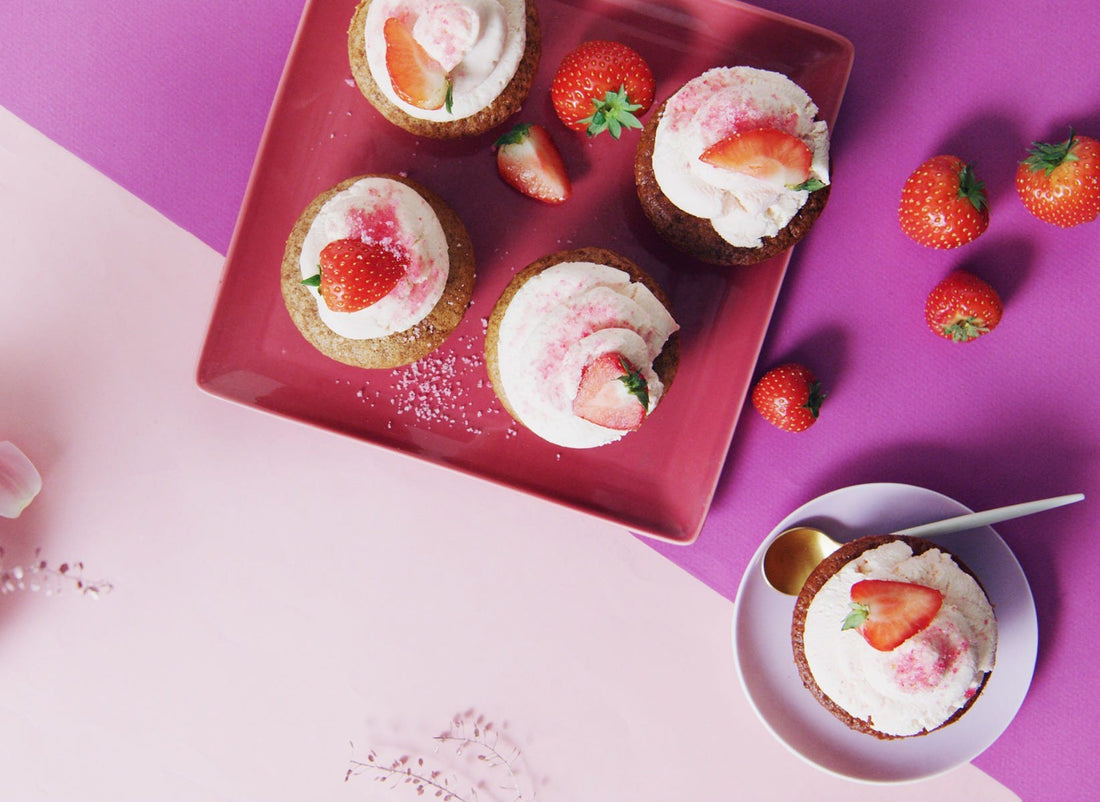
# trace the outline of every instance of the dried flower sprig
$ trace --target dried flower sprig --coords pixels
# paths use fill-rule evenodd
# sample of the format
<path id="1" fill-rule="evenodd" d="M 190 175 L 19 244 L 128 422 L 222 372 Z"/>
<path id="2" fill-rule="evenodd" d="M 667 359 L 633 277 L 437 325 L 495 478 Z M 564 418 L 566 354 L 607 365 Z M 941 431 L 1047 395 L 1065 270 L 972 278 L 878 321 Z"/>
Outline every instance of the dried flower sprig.
<path id="1" fill-rule="evenodd" d="M 410 756 L 404 755 L 388 763 L 379 762 L 375 752 L 371 749 L 366 758 L 366 762 L 353 760 L 345 775 L 345 782 L 355 775 L 365 771 L 376 772 L 375 780 L 381 782 L 392 781 L 391 787 L 397 787 L 398 783 L 412 786 L 419 795 L 423 795 L 429 790 L 435 790 L 433 796 L 445 802 L 476 802 L 477 798 L 476 789 L 470 788 L 467 797 L 451 788 L 452 782 L 457 782 L 455 775 L 436 769 L 427 770 L 423 757 L 416 758 L 415 764 Z"/>
<path id="2" fill-rule="evenodd" d="M 487 721 L 482 714 L 470 721 L 473 711 L 468 711 L 464 714 L 456 715 L 452 720 L 452 728 L 434 738 L 441 743 L 451 743 L 455 745 L 457 755 L 461 756 L 467 748 L 475 749 L 476 759 L 493 769 L 500 768 L 506 775 L 508 784 L 500 787 L 511 793 L 514 802 L 522 802 L 524 796 L 520 788 L 517 773 L 514 767 L 522 757 L 518 746 L 508 742 L 502 742 L 501 732 L 491 721 Z"/>
<path id="3" fill-rule="evenodd" d="M 519 764 L 522 758 L 519 748 L 508 740 L 500 728 L 471 709 L 453 717 L 450 728 L 434 737 L 437 757 L 439 744 L 453 746 L 455 757 L 472 757 L 478 765 L 503 776 L 503 782 L 497 785 L 497 789 L 506 793 L 510 802 L 522 802 L 534 799 L 534 791 L 527 797 L 521 787 Z M 391 788 L 409 786 L 420 796 L 428 794 L 442 802 L 478 802 L 478 791 L 491 792 L 486 781 L 474 782 L 468 777 L 460 778 L 456 772 L 429 766 L 423 756 L 416 757 L 406 754 L 389 761 L 380 760 L 376 751 L 371 749 L 364 760 L 353 759 L 345 775 L 345 781 L 359 774 L 372 773 L 377 781 L 390 784 Z"/>
<path id="4" fill-rule="evenodd" d="M 26 566 L 16 565 L 9 568 L 4 566 L 4 550 L 0 546 L 0 595 L 26 590 L 53 595 L 68 586 L 85 595 L 95 599 L 111 591 L 114 585 L 102 580 L 91 582 L 82 577 L 84 566 L 82 562 L 66 563 L 53 567 L 41 557 L 41 549 L 36 549 L 33 562 Z"/>

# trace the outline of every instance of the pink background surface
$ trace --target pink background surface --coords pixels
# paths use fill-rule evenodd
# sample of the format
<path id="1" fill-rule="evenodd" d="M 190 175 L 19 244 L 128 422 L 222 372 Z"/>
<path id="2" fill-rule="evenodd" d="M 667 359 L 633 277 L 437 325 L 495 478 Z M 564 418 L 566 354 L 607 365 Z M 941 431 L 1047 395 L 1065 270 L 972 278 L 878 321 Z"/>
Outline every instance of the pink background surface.
<path id="1" fill-rule="evenodd" d="M 737 430 L 708 524 L 688 549 L 646 543 L 629 553 L 646 582 L 630 586 L 631 570 L 616 569 L 605 528 L 447 473 L 205 399 L 188 383 L 217 281 L 216 253 L 223 254 L 302 5 L 275 1 L 263 9 L 210 2 L 175 4 L 123 0 L 90 10 L 73 4 L 3 4 L 0 27 L 9 32 L 0 55 L 0 105 L 189 232 L 161 257 L 157 220 L 111 233 L 136 239 L 142 259 L 73 240 L 57 257 L 90 258 L 96 281 L 71 294 L 59 319 L 7 298 L 2 385 L 3 439 L 15 439 L 41 464 L 54 505 L 46 494 L 10 532 L 24 546 L 52 532 L 51 544 L 95 553 L 97 565 L 159 581 L 149 592 L 195 599 L 196 615 L 179 608 L 155 624 L 203 644 L 220 616 L 255 626 L 236 664 L 239 631 L 220 632 L 227 673 L 247 684 L 250 666 L 268 656 L 273 672 L 262 687 L 276 697 L 281 644 L 269 615 L 303 632 L 299 618 L 338 612 L 327 591 L 310 591 L 303 609 L 292 603 L 302 569 L 327 587 L 346 588 L 361 567 L 394 547 L 386 536 L 349 552 L 346 537 L 311 539 L 296 572 L 282 565 L 261 598 L 234 596 L 227 585 L 257 590 L 257 578 L 221 561 L 205 531 L 234 532 L 230 555 L 272 568 L 271 550 L 297 552 L 309 516 L 287 523 L 264 513 L 265 501 L 302 478 L 279 454 L 307 463 L 316 451 L 345 471 L 336 488 L 313 486 L 313 495 L 351 492 L 357 470 L 380 480 L 393 498 L 426 485 L 452 499 L 469 540 L 440 539 L 429 527 L 408 533 L 398 513 L 382 510 L 380 531 L 403 530 L 442 562 L 454 560 L 481 580 L 494 578 L 460 544 L 494 552 L 532 515 L 550 517 L 570 555 L 608 572 L 577 570 L 586 601 L 614 606 L 610 620 L 640 656 L 646 653 L 630 610 L 618 607 L 614 581 L 626 582 L 636 603 L 665 588 L 710 624 L 664 620 L 658 633 L 695 658 L 728 657 L 728 626 L 693 586 L 731 600 L 744 567 L 763 536 L 791 509 L 824 492 L 857 482 L 894 481 L 927 486 L 976 509 L 1069 492 L 1097 493 L 1096 350 L 1100 326 L 1095 268 L 1100 223 L 1062 232 L 1030 218 L 1014 195 L 1011 175 L 1027 141 L 1064 136 L 1067 125 L 1100 137 L 1100 97 L 1094 80 L 1100 19 L 1086 2 L 978 4 L 846 4 L 790 0 L 765 7 L 829 28 L 853 40 L 857 59 L 833 140 L 834 191 L 822 221 L 795 253 L 761 358 L 761 368 L 796 358 L 812 366 L 831 392 L 820 423 L 802 436 L 785 435 L 748 413 Z M 975 764 L 1025 798 L 1087 798 L 1098 782 L 1089 735 L 1100 713 L 1095 675 L 1097 585 L 1077 580 L 1100 569 L 1090 529 L 1094 501 L 999 527 L 1033 584 L 1040 621 L 1040 654 L 1031 692 L 1014 724 Z M 217 714 L 164 700 L 196 674 L 212 683 L 198 656 L 170 664 L 144 652 L 132 659 L 133 685 L 112 685 L 74 731 L 61 733 L 11 705 L 7 733 L 44 755 L 82 753 L 66 770 L 74 782 L 114 765 L 93 744 L 104 728 L 138 737 L 148 723 L 109 706 L 128 690 L 158 706 L 162 719 L 136 753 L 151 757 L 173 742 L 173 721 L 186 734 L 209 734 Z M 953 253 L 926 251 L 903 238 L 893 217 L 900 185 L 915 164 L 944 150 L 974 161 L 991 194 L 993 224 L 979 242 Z M 44 631 L 27 622 L 55 620 L 24 599 L 3 617 L 4 654 L 27 704 L 77 705 L 88 691 L 50 686 L 60 668 L 37 672 L 35 660 L 80 662 L 66 637 L 90 647 L 95 633 L 119 649 L 151 624 L 130 606 L 113 615 L 64 599 L 64 626 Z M 969 346 L 952 346 L 924 330 L 920 307 L 930 286 L 955 266 L 966 266 L 996 284 L 1006 303 L 1006 319 L 994 334 Z M 128 301 L 121 322 L 88 341 L 73 325 L 92 296 L 102 309 L 119 303 L 101 280 L 120 273 L 110 258 L 156 271 L 125 287 L 186 299 L 171 315 L 136 317 Z M 316 655 L 318 677 L 348 662 L 336 636 L 357 618 L 320 619 L 326 648 Z M 241 719 L 262 730 L 269 710 L 252 694 L 212 754 L 249 735 Z M 187 778 L 199 788 L 217 786 L 223 766 L 205 754 L 189 754 Z M 438 586 L 424 580 L 415 624 L 448 599 Z M 624 672 L 628 684 L 676 685 L 695 676 Z M 707 663 L 704 682 L 724 708 L 740 703 Z M 93 176 L 74 183 L 47 171 L 42 187 L 101 192 Z M 282 714 L 309 731 L 311 707 L 296 696 Z M 504 673 L 490 672 L 506 702 L 524 698 Z M 258 775 L 280 764 L 255 753 L 238 767 Z M 45 370 L 68 341 L 93 349 Z M 415 654 L 414 640 L 393 632 L 386 643 L 403 655 Z M 331 723 L 343 700 L 321 687 L 319 697 Z M 405 702 L 411 720 L 432 723 L 430 704 Z M 387 602 L 364 588 L 352 602 L 373 611 Z M 7 340 L 41 324 L 52 339 Z M 610 732 L 620 710 L 609 709 L 592 726 Z M 533 708 L 503 713 L 518 721 L 546 714 Z M 531 601 L 521 612 L 537 622 L 548 611 Z M 492 656 L 505 660 L 501 645 L 479 629 Z M 238 778 L 230 798 L 262 787 Z M 604 645 L 582 634 L 580 647 L 599 655 Z M 417 685 L 383 669 L 383 677 L 411 691 Z M 547 523 L 535 543 L 553 554 Z M 113 499 L 93 498 L 98 483 L 118 493 Z M 112 480 L 97 476 L 97 458 L 110 466 Z M 825 794 L 836 786 L 806 769 Z M 450 703 L 445 682 L 428 694 Z M 90 664 L 88 674 L 102 681 L 110 672 Z M 118 197 L 110 208 L 141 215 Z M 82 225 L 104 228 L 111 218 L 93 217 Z M 682 688 L 683 701 L 698 700 L 700 689 Z M 627 738 L 623 748 L 645 749 L 645 740 Z M 338 775 L 345 754 L 330 752 Z M 379 702 L 363 689 L 363 709 Z M 602 595 L 586 583 L 610 582 Z M 345 713 L 361 725 L 362 708 Z M 275 479 L 255 472 L 271 464 Z M 292 662 L 307 677 L 309 661 Z"/>

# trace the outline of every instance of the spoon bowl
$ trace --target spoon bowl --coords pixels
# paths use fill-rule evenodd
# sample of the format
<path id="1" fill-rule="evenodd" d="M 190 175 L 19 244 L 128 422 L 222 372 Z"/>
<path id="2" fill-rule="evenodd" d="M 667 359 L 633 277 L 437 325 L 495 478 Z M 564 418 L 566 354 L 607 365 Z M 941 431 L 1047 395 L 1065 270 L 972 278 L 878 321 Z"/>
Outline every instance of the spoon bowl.
<path id="1" fill-rule="evenodd" d="M 784 531 L 774 540 L 765 553 L 762 566 L 766 580 L 776 590 L 789 595 L 797 595 L 813 569 L 841 545 L 822 531 L 811 527 L 799 526 Z"/>
<path id="2" fill-rule="evenodd" d="M 798 595 L 813 569 L 841 545 L 821 530 L 805 526 L 798 526 L 781 532 L 769 545 L 761 562 L 765 580 L 775 590 L 788 595 Z M 1084 500 L 1084 494 L 1077 493 L 997 508 L 991 510 L 966 514 L 893 532 L 894 535 L 924 537 L 962 532 L 1025 516 Z"/>

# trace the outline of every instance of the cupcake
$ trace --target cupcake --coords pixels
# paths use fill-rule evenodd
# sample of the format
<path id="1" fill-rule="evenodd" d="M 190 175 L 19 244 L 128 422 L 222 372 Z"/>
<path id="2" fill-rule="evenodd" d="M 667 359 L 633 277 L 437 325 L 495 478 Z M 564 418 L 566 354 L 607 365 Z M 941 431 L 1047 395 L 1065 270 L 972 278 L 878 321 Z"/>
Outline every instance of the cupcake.
<path id="1" fill-rule="evenodd" d="M 485 348 L 487 366 L 493 389 L 508 412 L 531 432 L 554 444 L 576 449 L 607 445 L 640 428 L 657 406 L 673 379 L 679 362 L 678 327 L 671 314 L 669 301 L 654 279 L 627 258 L 602 248 L 584 248 L 547 255 L 516 274 L 498 299 L 488 323 Z"/>
<path id="2" fill-rule="evenodd" d="M 804 90 L 780 73 L 747 67 L 718 67 L 688 82 L 661 105 L 642 131 L 635 160 L 635 182 L 642 208 L 659 234 L 676 247 L 705 262 L 721 265 L 742 265 L 760 262 L 785 250 L 804 237 L 825 207 L 829 192 L 829 134 L 826 122 L 817 119 L 818 109 Z"/>
<path id="3" fill-rule="evenodd" d="M 987 682 L 995 662 L 998 628 L 992 605 L 976 576 L 960 559 L 939 546 L 923 539 L 888 535 L 864 537 L 846 544 L 823 561 L 810 575 L 796 601 L 792 627 L 794 657 L 803 684 L 825 708 L 852 729 L 885 740 L 923 736 L 960 719 L 976 702 Z"/>
<path id="4" fill-rule="evenodd" d="M 411 363 L 436 349 L 459 324 L 469 304 L 476 274 L 472 245 L 460 219 L 438 195 L 410 179 L 389 175 L 367 175 L 351 178 L 322 193 L 309 204 L 294 225 L 285 248 L 281 274 L 282 291 L 289 314 L 304 337 L 318 350 L 341 363 L 366 368 L 387 368 Z"/>
<path id="5" fill-rule="evenodd" d="M 541 53 L 540 27 L 534 0 L 361 0 L 347 32 L 351 73 L 362 93 L 384 117 L 396 125 L 418 135 L 437 138 L 454 138 L 476 135 L 494 127 L 518 111 L 529 92 Z"/>

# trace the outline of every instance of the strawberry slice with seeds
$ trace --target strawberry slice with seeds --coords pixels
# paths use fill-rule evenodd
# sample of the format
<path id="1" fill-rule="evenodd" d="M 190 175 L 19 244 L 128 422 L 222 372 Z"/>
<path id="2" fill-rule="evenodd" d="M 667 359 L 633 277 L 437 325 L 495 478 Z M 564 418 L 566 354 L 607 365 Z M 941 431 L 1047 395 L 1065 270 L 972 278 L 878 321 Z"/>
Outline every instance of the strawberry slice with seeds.
<path id="1" fill-rule="evenodd" d="M 620 431 L 630 431 L 638 429 L 644 420 L 648 410 L 649 398 L 646 380 L 638 370 L 619 353 L 606 353 L 595 358 L 584 367 L 576 396 L 573 403 L 573 411 L 578 417 L 608 428 Z"/>
<path id="2" fill-rule="evenodd" d="M 502 135 L 496 142 L 498 172 L 507 183 L 529 197 L 551 204 L 557 204 L 566 200 L 571 194 L 571 183 L 563 159 L 548 132 L 538 124 L 521 123 Z"/>
<path id="3" fill-rule="evenodd" d="M 809 179 L 813 155 L 809 147 L 795 136 L 772 128 L 759 128 L 732 135 L 717 142 L 705 150 L 699 157 L 702 161 L 720 168 L 737 172 L 790 187 L 800 188 Z"/>
<path id="4" fill-rule="evenodd" d="M 386 44 L 385 63 L 394 91 L 402 100 L 420 109 L 434 110 L 446 107 L 449 112 L 451 105 L 453 84 L 449 75 L 442 65 L 431 56 L 414 37 L 410 26 L 400 18 L 392 17 L 386 20 L 383 27 L 384 40 Z"/>
<path id="5" fill-rule="evenodd" d="M 850 591 L 852 610 L 842 624 L 842 630 L 857 629 L 870 646 L 880 651 L 891 651 L 927 627 L 934 620 L 942 604 L 942 594 L 936 589 L 913 583 L 885 580 L 861 580 L 853 585 Z"/>
<path id="6" fill-rule="evenodd" d="M 329 242 L 320 253 L 319 273 L 303 280 L 303 284 L 317 287 L 327 307 L 336 312 L 355 312 L 372 305 L 390 293 L 408 270 L 407 253 L 373 242 L 365 242 L 353 237 Z"/>

